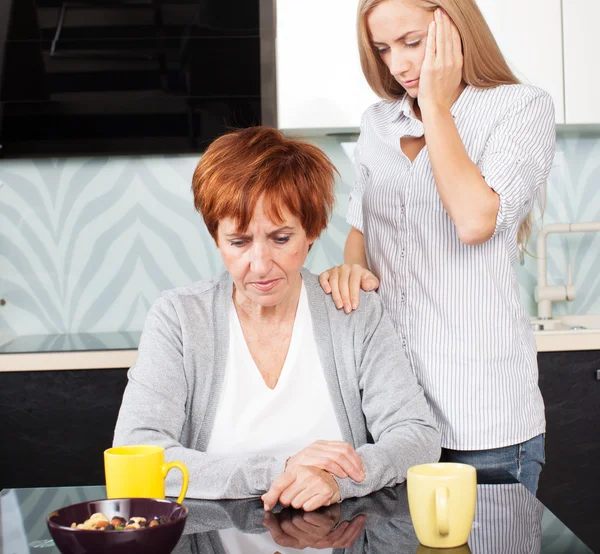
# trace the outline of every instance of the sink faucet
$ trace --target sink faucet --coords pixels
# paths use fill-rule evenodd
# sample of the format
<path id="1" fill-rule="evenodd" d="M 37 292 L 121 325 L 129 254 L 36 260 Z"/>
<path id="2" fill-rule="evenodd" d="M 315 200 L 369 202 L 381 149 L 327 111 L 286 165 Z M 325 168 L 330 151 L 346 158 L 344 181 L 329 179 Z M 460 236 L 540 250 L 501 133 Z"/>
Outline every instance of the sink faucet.
<path id="1" fill-rule="evenodd" d="M 538 305 L 538 319 L 552 319 L 552 302 L 563 301 L 571 301 L 575 299 L 576 291 L 572 281 L 572 270 L 569 263 L 568 276 L 568 281 L 566 285 L 547 286 L 547 269 L 546 238 L 548 234 L 555 233 L 592 232 L 600 232 L 600 222 L 587 222 L 583 223 L 574 223 L 552 224 L 545 226 L 541 229 L 537 239 L 537 280 L 538 284 L 535 289 L 535 298 Z"/>

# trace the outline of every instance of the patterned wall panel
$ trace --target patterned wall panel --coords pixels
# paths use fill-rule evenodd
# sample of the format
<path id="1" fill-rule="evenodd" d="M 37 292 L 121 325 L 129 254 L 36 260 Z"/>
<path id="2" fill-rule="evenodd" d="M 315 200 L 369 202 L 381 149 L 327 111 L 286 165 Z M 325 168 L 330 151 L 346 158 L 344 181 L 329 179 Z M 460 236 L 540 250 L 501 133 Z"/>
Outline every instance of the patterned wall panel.
<path id="1" fill-rule="evenodd" d="M 193 210 L 190 185 L 197 156 L 75 158 L 38 160 L 0 160 L 0 297 L 7 302 L 0 308 L 0 337 L 55 333 L 131 331 L 140 330 L 148 308 L 160 291 L 214 275 L 222 270 L 220 257 L 198 214 Z M 549 183 L 544 222 L 600 221 L 600 137 L 565 135 L 559 137 L 557 148 L 559 153 Z M 549 240 L 548 274 L 550 283 L 559 283 L 566 279 L 568 263 L 572 264 L 578 295 L 573 303 L 555 304 L 556 313 L 600 313 L 600 236 L 588 235 L 553 235 Z M 311 251 L 307 266 L 316 272 L 341 261 L 343 244 L 348 228 L 344 218 L 353 177 L 352 145 L 333 137 L 311 139 L 325 150 L 339 170 L 336 209 L 329 228 Z M 524 303 L 535 314 L 533 292 L 536 280 L 535 235 L 525 265 L 517 268 Z"/>
<path id="2" fill-rule="evenodd" d="M 199 215 L 193 208 L 190 186 L 192 173 L 199 157 L 178 156 L 174 157 L 148 157 L 80 158 L 37 160 L 8 160 L 0 162 L 0 297 L 6 301 L 0 308 L 0 336 L 6 338 L 32 334 L 124 331 L 141 329 L 148 308 L 161 291 L 214 275 L 223 270 L 220 256 Z M 343 183 L 351 181 L 350 163 L 335 138 L 318 141 L 342 171 L 337 208 L 328 231 L 311 251 L 308 266 L 317 272 L 340 260 L 340 251 L 347 229 L 343 216 L 347 205 L 348 187 Z"/>
<path id="3" fill-rule="evenodd" d="M 548 182 L 546 204 L 542 220 L 537 219 L 536 226 L 559 223 L 600 221 L 600 139 L 597 135 L 559 134 L 554 165 Z M 572 265 L 573 279 L 577 294 L 574 302 L 553 303 L 553 314 L 583 314 L 600 313 L 600 233 L 574 233 L 570 234 L 550 234 L 547 239 L 547 266 L 548 284 L 555 285 L 567 283 L 568 265 Z M 526 256 L 524 266 L 517 266 L 517 275 L 521 286 L 522 300 L 532 314 L 538 314 L 534 298 L 534 288 L 537 282 L 536 233 L 534 232 L 528 248 L 531 255 Z"/>

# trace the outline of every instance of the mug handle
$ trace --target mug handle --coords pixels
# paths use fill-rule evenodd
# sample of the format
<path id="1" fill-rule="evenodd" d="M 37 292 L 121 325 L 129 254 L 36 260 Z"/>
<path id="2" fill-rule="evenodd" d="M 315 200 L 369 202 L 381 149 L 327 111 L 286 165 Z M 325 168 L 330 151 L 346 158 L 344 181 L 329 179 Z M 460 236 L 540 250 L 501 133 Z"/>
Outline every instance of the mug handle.
<path id="1" fill-rule="evenodd" d="M 449 531 L 448 504 L 449 491 L 447 487 L 436 487 L 435 492 L 436 516 L 438 533 L 443 536 L 448 535 Z"/>
<path id="2" fill-rule="evenodd" d="M 163 475 L 163 479 L 165 479 L 168 472 L 172 469 L 176 468 L 180 470 L 183 477 L 183 481 L 181 489 L 180 494 L 177 500 L 177 503 L 181 504 L 187 492 L 189 480 L 189 476 L 187 468 L 183 462 L 175 461 L 164 464 L 162 468 Z"/>

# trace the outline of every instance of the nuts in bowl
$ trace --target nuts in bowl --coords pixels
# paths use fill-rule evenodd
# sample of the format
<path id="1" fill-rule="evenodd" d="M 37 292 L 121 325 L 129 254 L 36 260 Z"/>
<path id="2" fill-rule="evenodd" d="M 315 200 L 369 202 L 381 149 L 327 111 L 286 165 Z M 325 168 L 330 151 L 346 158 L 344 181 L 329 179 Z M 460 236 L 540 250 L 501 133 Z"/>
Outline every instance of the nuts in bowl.
<path id="1" fill-rule="evenodd" d="M 142 517 L 130 517 L 129 521 L 125 518 L 117 516 L 113 516 L 110 520 L 107 516 L 102 513 L 95 513 L 83 523 L 72 523 L 70 528 L 93 530 L 114 531 L 138 529 L 157 526 L 169 522 L 170 520 L 169 516 L 165 515 L 159 517 L 155 517 L 149 521 Z"/>
<path id="2" fill-rule="evenodd" d="M 173 501 L 157 499 L 137 498 L 87 501 L 56 510 L 47 517 L 47 525 L 56 545 L 62 554 L 108 554 L 169 554 L 175 547 L 183 531 L 188 512 L 186 507 Z M 114 525 L 122 522 L 126 525 Z"/>

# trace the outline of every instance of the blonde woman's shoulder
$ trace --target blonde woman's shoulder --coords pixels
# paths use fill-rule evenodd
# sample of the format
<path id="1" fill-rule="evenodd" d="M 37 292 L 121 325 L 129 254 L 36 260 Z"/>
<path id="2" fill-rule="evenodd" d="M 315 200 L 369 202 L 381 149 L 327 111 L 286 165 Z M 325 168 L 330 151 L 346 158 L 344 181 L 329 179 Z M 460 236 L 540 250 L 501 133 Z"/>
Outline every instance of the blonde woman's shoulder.
<path id="1" fill-rule="evenodd" d="M 485 95 L 495 102 L 500 102 L 508 105 L 525 100 L 536 98 L 546 98 L 550 99 L 549 93 L 543 89 L 539 87 L 527 84 L 506 84 L 488 88 L 480 88 L 476 89 L 477 93 Z"/>
<path id="2" fill-rule="evenodd" d="M 500 121 L 525 109 L 529 110 L 533 110 L 538 113 L 540 117 L 554 120 L 554 104 L 552 98 L 544 89 L 534 86 L 526 84 L 510 84 L 506 85 L 500 85 L 490 88 L 481 88 L 473 89 L 474 95 L 483 97 L 483 102 L 474 102 L 480 107 L 484 105 L 487 111 L 488 117 L 495 121 Z"/>

